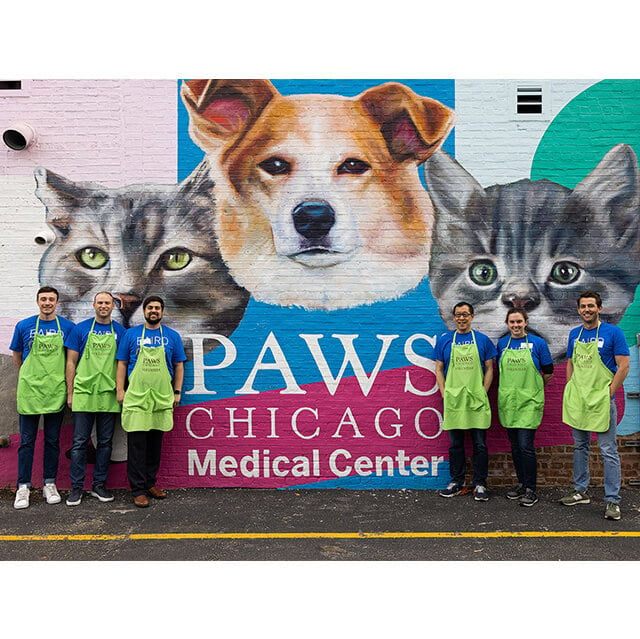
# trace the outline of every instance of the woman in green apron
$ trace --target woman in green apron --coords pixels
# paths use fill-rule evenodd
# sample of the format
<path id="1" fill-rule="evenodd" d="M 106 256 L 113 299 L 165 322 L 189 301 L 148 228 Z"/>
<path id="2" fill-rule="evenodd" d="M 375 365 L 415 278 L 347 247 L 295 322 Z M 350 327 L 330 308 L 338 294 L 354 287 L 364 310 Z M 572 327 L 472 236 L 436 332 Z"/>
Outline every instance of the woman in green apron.
<path id="1" fill-rule="evenodd" d="M 522 309 L 512 308 L 507 312 L 506 323 L 509 330 L 509 335 L 502 337 L 497 344 L 499 367 L 498 402 L 499 418 L 502 426 L 506 428 L 510 442 L 512 458 L 518 481 L 517 485 L 507 492 L 507 498 L 519 501 L 520 505 L 529 507 L 538 502 L 536 491 L 537 477 L 537 461 L 534 444 L 535 433 L 542 420 L 544 404 L 544 387 L 553 375 L 553 361 L 548 345 L 541 337 L 527 334 L 528 314 Z"/>
<path id="2" fill-rule="evenodd" d="M 157 296 L 150 296 L 143 301 L 144 324 L 128 330 L 118 348 L 117 391 L 118 400 L 122 402 L 122 427 L 127 433 L 127 473 L 135 506 L 146 508 L 149 504 L 148 496 L 160 499 L 166 498 L 166 493 L 155 485 L 160 464 L 163 434 L 173 428 L 173 409 L 179 402 L 184 373 L 183 364 L 186 358 L 180 337 L 177 332 L 160 324 L 165 303 Z M 127 374 L 129 383 L 125 393 L 124 387 Z"/>
<path id="3" fill-rule="evenodd" d="M 451 480 L 447 488 L 440 492 L 441 497 L 452 497 L 464 492 L 465 460 L 464 438 L 465 430 L 470 433 L 473 446 L 472 460 L 473 470 L 474 499 L 478 501 L 488 501 L 486 482 L 488 471 L 488 452 L 486 444 L 486 431 L 491 425 L 491 411 L 487 393 L 493 378 L 493 360 L 497 353 L 494 345 L 486 335 L 470 329 L 473 318 L 473 307 L 465 302 L 460 302 L 453 308 L 453 318 L 457 329 L 439 336 L 435 347 L 436 377 L 443 400 L 444 417 L 442 427 L 450 436 L 449 459 Z"/>

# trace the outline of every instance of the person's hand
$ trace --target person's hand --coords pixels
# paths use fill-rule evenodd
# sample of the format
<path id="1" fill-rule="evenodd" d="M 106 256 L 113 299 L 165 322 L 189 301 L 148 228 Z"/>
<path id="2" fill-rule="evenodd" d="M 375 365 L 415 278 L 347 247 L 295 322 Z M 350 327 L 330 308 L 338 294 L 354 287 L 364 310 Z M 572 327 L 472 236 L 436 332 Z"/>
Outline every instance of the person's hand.
<path id="1" fill-rule="evenodd" d="M 118 403 L 122 404 L 124 399 L 125 393 L 125 391 L 123 390 L 117 390 L 116 393 L 116 398 L 118 402 Z"/>

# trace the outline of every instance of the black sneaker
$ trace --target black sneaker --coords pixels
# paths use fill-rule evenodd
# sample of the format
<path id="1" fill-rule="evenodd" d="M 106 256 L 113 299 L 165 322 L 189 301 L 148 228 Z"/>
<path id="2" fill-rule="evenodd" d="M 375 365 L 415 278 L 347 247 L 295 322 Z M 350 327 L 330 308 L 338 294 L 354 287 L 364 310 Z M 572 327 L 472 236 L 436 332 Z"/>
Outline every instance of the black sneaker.
<path id="1" fill-rule="evenodd" d="M 475 486 L 473 493 L 475 501 L 488 501 L 489 497 L 488 492 L 485 486 L 479 484 Z"/>
<path id="2" fill-rule="evenodd" d="M 536 493 L 530 489 L 526 489 L 526 492 L 520 497 L 519 503 L 521 506 L 530 507 L 537 503 L 538 499 Z"/>
<path id="3" fill-rule="evenodd" d="M 522 483 L 518 483 L 506 493 L 506 497 L 511 500 L 515 500 L 518 499 L 524 495 L 526 491 Z"/>
<path id="4" fill-rule="evenodd" d="M 452 481 L 444 490 L 440 491 L 439 495 L 442 497 L 449 498 L 461 494 L 463 491 L 463 486 L 460 485 Z"/>
<path id="5" fill-rule="evenodd" d="M 108 490 L 102 485 L 97 485 L 92 488 L 90 494 L 97 498 L 102 502 L 110 502 L 114 500 L 114 496 L 112 492 Z"/>
<path id="6" fill-rule="evenodd" d="M 70 492 L 66 500 L 66 506 L 76 506 L 80 504 L 82 500 L 84 492 L 82 488 L 73 487 Z"/>

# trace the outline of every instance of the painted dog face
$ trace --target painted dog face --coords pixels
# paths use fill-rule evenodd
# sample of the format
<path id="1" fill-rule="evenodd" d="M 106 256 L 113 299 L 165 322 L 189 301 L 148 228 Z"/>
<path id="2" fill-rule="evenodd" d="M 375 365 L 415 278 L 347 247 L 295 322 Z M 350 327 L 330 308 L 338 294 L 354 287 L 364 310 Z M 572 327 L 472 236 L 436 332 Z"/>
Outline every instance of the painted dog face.
<path id="1" fill-rule="evenodd" d="M 269 82 L 261 80 L 214 81 L 196 80 L 183 84 L 182 96 L 189 112 L 191 137 L 207 154 L 217 200 L 216 227 L 221 251 L 233 277 L 259 300 L 277 304 L 330 309 L 347 307 L 393 298 L 416 286 L 428 272 L 433 216 L 432 204 L 420 181 L 417 167 L 440 146 L 453 124 L 453 113 L 439 102 L 418 96 L 404 85 L 391 83 L 370 89 L 355 98 L 321 95 L 281 96 Z"/>

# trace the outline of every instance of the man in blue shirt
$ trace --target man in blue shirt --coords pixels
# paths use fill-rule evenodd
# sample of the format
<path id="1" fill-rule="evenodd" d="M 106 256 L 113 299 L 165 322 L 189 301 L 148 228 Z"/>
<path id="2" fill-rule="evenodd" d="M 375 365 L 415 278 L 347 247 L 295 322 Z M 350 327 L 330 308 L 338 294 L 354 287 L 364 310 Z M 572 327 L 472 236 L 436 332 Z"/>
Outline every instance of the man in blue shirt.
<path id="1" fill-rule="evenodd" d="M 135 507 L 149 507 L 148 495 L 158 500 L 166 498 L 166 492 L 155 485 L 160 463 L 163 433 L 173 428 L 173 410 L 180 402 L 186 357 L 180 335 L 175 331 L 161 324 L 165 302 L 159 296 L 149 296 L 143 302 L 144 324 L 127 330 L 118 348 L 117 355 L 117 399 L 122 405 L 122 427 L 127 433 L 127 473 Z"/>
<path id="2" fill-rule="evenodd" d="M 621 519 L 620 502 L 621 468 L 616 439 L 617 415 L 615 395 L 621 388 L 630 368 L 630 351 L 623 332 L 619 327 L 601 321 L 602 299 L 596 291 L 584 291 L 577 300 L 578 313 L 583 321 L 582 325 L 570 330 L 567 351 L 567 382 L 563 397 L 563 421 L 572 427 L 574 443 L 574 491 L 560 500 L 563 505 L 590 504 L 588 489 L 590 480 L 589 457 L 591 434 L 596 431 L 604 469 L 604 483 L 606 507 L 604 517 L 608 519 L 617 520 Z"/>
<path id="3" fill-rule="evenodd" d="M 43 495 L 48 504 L 58 504 L 61 500 L 55 482 L 57 474 L 59 457 L 59 440 L 66 399 L 64 337 L 74 328 L 74 323 L 56 314 L 59 296 L 55 287 L 43 286 L 38 290 L 36 298 L 40 313 L 17 322 L 10 346 L 14 362 L 19 371 L 17 394 L 17 404 L 19 416 L 20 444 L 18 451 L 18 486 L 14 503 L 16 510 L 29 507 L 34 448 L 40 419 L 42 415 L 44 434 Z"/>
<path id="4" fill-rule="evenodd" d="M 117 345 L 127 329 L 111 318 L 114 307 L 114 299 L 110 292 L 103 291 L 95 295 L 93 305 L 95 317 L 79 322 L 65 340 L 67 351 L 66 377 L 67 385 L 67 404 L 73 410 L 74 426 L 70 471 L 72 489 L 66 500 L 68 506 L 78 506 L 82 501 L 87 461 L 87 448 L 95 422 L 97 444 L 91 494 L 103 503 L 113 501 L 114 496 L 105 486 L 111 457 L 112 441 L 117 415 L 121 409 L 116 397 L 116 355 Z"/>
<path id="5" fill-rule="evenodd" d="M 469 429 L 473 446 L 473 472 L 474 500 L 487 501 L 488 450 L 486 444 L 486 432 L 491 422 L 491 411 L 487 394 L 493 379 L 493 361 L 497 354 L 495 347 L 487 336 L 471 329 L 474 313 L 472 305 L 466 302 L 460 302 L 453 307 L 453 314 L 456 330 L 445 333 L 438 337 L 435 348 L 436 378 L 443 401 L 444 418 L 442 428 L 448 432 L 450 440 L 449 457 L 451 480 L 447 488 L 440 492 L 440 496 L 449 498 L 464 492 L 465 465 L 464 432 Z"/>

